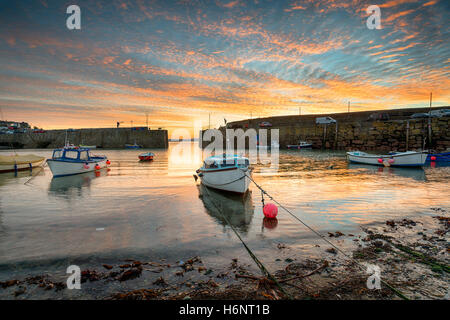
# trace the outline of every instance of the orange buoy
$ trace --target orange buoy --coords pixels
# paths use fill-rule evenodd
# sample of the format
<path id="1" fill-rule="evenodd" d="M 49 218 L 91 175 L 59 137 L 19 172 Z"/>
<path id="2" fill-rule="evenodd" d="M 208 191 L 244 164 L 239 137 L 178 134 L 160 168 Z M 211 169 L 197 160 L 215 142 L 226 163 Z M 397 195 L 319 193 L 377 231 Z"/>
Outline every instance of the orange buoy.
<path id="1" fill-rule="evenodd" d="M 276 205 L 272 203 L 269 203 L 264 205 L 263 210 L 264 216 L 267 218 L 274 218 L 276 217 L 278 213 L 278 209 Z"/>

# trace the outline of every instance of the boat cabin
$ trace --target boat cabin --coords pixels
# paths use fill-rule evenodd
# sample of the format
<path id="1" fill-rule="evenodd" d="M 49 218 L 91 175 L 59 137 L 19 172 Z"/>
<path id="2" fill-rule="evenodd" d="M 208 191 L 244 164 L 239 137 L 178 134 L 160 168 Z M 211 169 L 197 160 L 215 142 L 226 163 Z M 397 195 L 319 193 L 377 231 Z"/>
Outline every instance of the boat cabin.
<path id="1" fill-rule="evenodd" d="M 89 149 L 85 148 L 65 148 L 61 149 L 54 149 L 52 158 L 53 160 L 70 161 L 88 161 L 92 159 L 92 158 L 89 152 Z"/>
<path id="2" fill-rule="evenodd" d="M 234 168 L 232 167 L 241 168 L 246 168 L 250 165 L 249 160 L 249 159 L 243 157 L 235 156 L 213 156 L 206 159 L 205 160 L 203 165 L 203 169 L 209 169 L 213 170 L 215 169 Z"/>

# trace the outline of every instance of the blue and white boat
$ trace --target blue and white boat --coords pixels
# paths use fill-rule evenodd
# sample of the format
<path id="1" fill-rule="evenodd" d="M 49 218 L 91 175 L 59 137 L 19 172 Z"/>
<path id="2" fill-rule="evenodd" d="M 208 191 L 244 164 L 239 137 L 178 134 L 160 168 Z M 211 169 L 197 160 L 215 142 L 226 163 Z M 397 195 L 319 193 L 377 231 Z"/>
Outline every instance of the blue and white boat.
<path id="1" fill-rule="evenodd" d="M 134 144 L 125 144 L 125 148 L 128 149 L 138 149 L 142 148 L 142 146 L 137 144 L 136 145 L 136 141 Z"/>
<path id="2" fill-rule="evenodd" d="M 110 163 L 106 156 L 95 156 L 90 154 L 90 150 L 87 148 L 81 148 L 69 145 L 66 145 L 64 148 L 54 149 L 52 159 L 48 159 L 47 162 L 54 177 L 66 176 L 79 174 L 99 170 L 108 166 Z"/>
<path id="3" fill-rule="evenodd" d="M 250 182 L 251 170 L 249 166 L 249 159 L 235 155 L 224 155 L 220 156 L 213 156 L 204 160 L 203 166 L 196 171 L 201 180 L 202 184 L 208 187 L 225 191 L 244 194 L 248 190 Z"/>

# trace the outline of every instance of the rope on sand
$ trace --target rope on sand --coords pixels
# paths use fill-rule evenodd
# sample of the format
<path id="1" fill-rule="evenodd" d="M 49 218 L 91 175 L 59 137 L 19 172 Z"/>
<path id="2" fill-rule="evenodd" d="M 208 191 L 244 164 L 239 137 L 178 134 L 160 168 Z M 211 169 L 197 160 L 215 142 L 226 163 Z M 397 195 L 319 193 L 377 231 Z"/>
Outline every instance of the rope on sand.
<path id="1" fill-rule="evenodd" d="M 239 233 L 224 214 L 219 206 L 217 205 L 212 197 L 210 197 L 211 201 L 223 218 L 234 232 L 245 248 L 250 256 L 258 267 L 264 276 L 268 278 L 279 288 L 282 293 L 286 295 L 289 299 L 293 299 L 291 295 L 284 290 L 281 285 L 275 278 L 267 269 L 263 264 L 252 251 L 245 242 L 242 238 Z M 204 188 L 208 194 L 209 196 L 210 194 L 207 188 Z"/>
<path id="2" fill-rule="evenodd" d="M 341 253 L 347 258 L 356 264 L 362 271 L 366 270 L 365 266 L 361 264 L 327 239 L 321 234 L 304 222 L 294 214 L 288 209 L 280 203 L 269 194 L 257 183 L 256 183 L 252 177 L 246 174 L 247 178 L 249 178 L 262 193 L 262 195 L 265 195 L 278 205 L 278 206 L 284 210 L 296 220 L 299 222 L 334 248 Z M 404 295 L 401 291 L 395 288 L 385 281 L 380 278 L 380 282 L 390 289 L 399 297 L 405 300 L 411 300 Z"/>

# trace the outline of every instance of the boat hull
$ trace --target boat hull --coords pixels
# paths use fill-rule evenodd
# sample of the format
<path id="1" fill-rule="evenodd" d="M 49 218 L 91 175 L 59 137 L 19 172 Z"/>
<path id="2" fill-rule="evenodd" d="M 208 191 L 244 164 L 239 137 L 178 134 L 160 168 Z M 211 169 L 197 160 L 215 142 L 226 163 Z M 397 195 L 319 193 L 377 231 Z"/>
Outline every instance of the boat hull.
<path id="1" fill-rule="evenodd" d="M 153 160 L 153 156 L 139 156 L 139 160 L 142 161 L 151 161 Z"/>
<path id="2" fill-rule="evenodd" d="M 413 167 L 422 166 L 425 164 L 427 157 L 427 153 L 419 152 L 410 152 L 400 153 L 389 155 L 373 155 L 362 152 L 347 152 L 347 158 L 349 162 L 356 163 L 375 165 L 380 166 L 392 166 Z M 379 159 L 383 160 L 380 163 Z"/>
<path id="3" fill-rule="evenodd" d="M 246 175 L 252 174 L 249 169 L 245 169 L 234 167 L 231 168 L 227 168 L 215 170 L 200 170 L 198 171 L 202 184 L 208 187 L 224 191 L 238 193 L 243 194 L 248 190 L 250 183 L 250 179 Z"/>
<path id="4" fill-rule="evenodd" d="M 287 149 L 310 149 L 312 148 L 312 144 L 308 144 L 310 145 L 287 145 Z"/>
<path id="5" fill-rule="evenodd" d="M 94 162 L 93 161 L 85 162 L 73 162 L 53 160 L 49 159 L 47 162 L 54 177 L 68 176 L 73 175 L 80 174 L 88 172 L 96 171 L 95 167 L 98 165 L 100 166 L 100 169 L 107 167 L 107 159 L 105 158 Z M 88 166 L 85 168 L 85 164 Z"/>
<path id="6" fill-rule="evenodd" d="M 12 164 L 8 164 L 0 165 L 0 173 L 7 172 L 21 171 L 26 170 L 30 170 L 30 163 L 31 163 L 31 169 L 42 166 L 44 164 L 45 160 L 45 159 L 41 160 L 32 162 L 29 163 L 17 164 L 17 168 Z"/>

